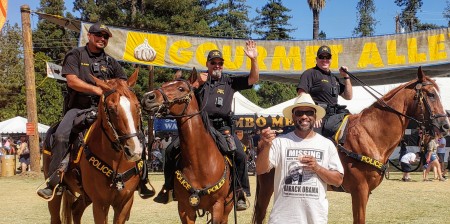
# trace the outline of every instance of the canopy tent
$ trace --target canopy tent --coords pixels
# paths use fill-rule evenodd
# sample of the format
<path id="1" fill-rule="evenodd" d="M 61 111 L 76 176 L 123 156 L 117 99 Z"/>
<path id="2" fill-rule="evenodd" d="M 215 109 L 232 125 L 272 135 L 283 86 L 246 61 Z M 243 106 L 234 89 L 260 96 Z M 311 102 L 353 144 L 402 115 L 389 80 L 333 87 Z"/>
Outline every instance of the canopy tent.
<path id="1" fill-rule="evenodd" d="M 254 114 L 263 109 L 243 96 L 241 93 L 237 92 L 236 92 L 233 97 L 232 106 L 232 111 L 233 111 L 235 115 L 241 115 Z"/>
<path id="2" fill-rule="evenodd" d="M 0 134 L 21 133 L 26 133 L 26 127 L 27 119 L 19 116 L 0 122 Z M 46 125 L 38 123 L 38 133 L 45 134 L 50 127 Z"/>

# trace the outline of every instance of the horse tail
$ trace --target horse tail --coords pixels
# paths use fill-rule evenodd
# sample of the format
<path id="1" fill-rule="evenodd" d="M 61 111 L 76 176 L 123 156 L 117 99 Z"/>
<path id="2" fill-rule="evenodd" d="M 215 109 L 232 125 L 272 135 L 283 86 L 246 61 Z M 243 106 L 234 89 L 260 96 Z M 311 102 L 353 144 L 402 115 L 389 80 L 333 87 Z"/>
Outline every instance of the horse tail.
<path id="1" fill-rule="evenodd" d="M 268 206 L 270 202 L 271 197 L 274 191 L 274 179 L 275 169 L 273 169 L 268 173 L 257 175 L 257 180 L 254 205 L 254 210 L 252 218 L 252 224 L 262 224 L 265 218 Z"/>
<path id="2" fill-rule="evenodd" d="M 74 202 L 74 198 L 68 191 L 64 191 L 62 197 L 62 206 L 61 211 L 62 223 L 67 224 L 71 224 L 73 219 L 72 216 L 72 206 Z"/>

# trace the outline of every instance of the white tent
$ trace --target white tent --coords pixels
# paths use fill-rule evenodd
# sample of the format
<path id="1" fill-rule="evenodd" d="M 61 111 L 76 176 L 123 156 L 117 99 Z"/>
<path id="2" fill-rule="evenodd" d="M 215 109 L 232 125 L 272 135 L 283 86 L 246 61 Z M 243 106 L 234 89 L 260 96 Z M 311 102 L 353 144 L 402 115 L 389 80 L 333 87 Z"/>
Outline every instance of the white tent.
<path id="1" fill-rule="evenodd" d="M 376 99 L 366 91 L 363 87 L 359 86 L 353 86 L 353 100 L 346 100 L 339 96 L 338 103 L 342 105 L 347 105 L 347 109 L 353 114 L 359 113 L 364 109 L 368 107 L 375 102 Z M 441 101 L 443 104 L 445 110 L 450 110 L 450 91 L 446 91 L 450 88 L 450 77 L 437 77 L 433 79 L 435 79 L 440 89 L 441 97 Z M 279 104 L 266 109 L 264 109 L 258 112 L 258 116 L 278 116 L 276 115 L 282 116 L 282 110 L 286 107 L 293 104 L 295 100 L 295 98 Z M 383 95 L 402 84 L 403 83 L 395 83 L 397 84 L 392 84 L 372 86 L 371 87 Z M 375 93 L 373 93 L 379 97 L 381 96 Z"/>
<path id="2" fill-rule="evenodd" d="M 0 134 L 17 133 L 26 133 L 26 127 L 27 119 L 19 116 L 0 122 Z M 46 125 L 38 123 L 38 133 L 46 133 L 47 131 L 50 127 Z"/>
<path id="3" fill-rule="evenodd" d="M 235 92 L 232 103 L 232 111 L 233 111 L 235 115 L 243 115 L 254 114 L 263 109 L 246 98 L 241 94 L 239 92 Z"/>

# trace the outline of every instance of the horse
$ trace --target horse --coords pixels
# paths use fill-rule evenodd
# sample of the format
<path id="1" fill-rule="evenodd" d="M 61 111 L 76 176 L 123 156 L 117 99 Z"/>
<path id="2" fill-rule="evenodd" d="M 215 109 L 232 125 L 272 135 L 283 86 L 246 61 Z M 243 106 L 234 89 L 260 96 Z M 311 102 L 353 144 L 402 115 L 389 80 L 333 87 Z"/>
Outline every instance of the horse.
<path id="1" fill-rule="evenodd" d="M 137 80 L 139 68 L 132 75 L 127 81 L 120 79 L 100 80 L 92 76 L 97 86 L 104 90 L 98 105 L 97 117 L 86 133 L 80 148 L 73 148 L 67 172 L 63 175 L 62 182 L 65 189 L 61 195 L 55 195 L 48 203 L 48 207 L 51 217 L 51 223 L 72 223 L 80 223 L 82 215 L 86 207 L 93 203 L 94 223 L 106 223 L 110 205 L 114 210 L 114 223 L 124 223 L 129 219 L 135 191 L 139 183 L 144 164 L 140 155 L 144 150 L 141 141 L 143 137 L 140 106 L 140 102 L 130 88 L 134 86 Z M 53 126 L 47 133 L 44 144 L 43 164 L 45 178 L 49 177 L 48 169 L 51 157 L 51 135 L 57 126 Z"/>
<path id="2" fill-rule="evenodd" d="M 178 164 L 179 170 L 176 171 L 176 176 L 174 186 L 175 195 L 178 201 L 178 211 L 182 223 L 195 223 L 197 216 L 197 212 L 201 216 L 200 210 L 209 212 L 211 215 L 212 223 L 227 223 L 229 214 L 233 206 L 230 175 L 230 169 L 224 156 L 221 154 L 202 117 L 206 113 L 199 109 L 198 102 L 195 96 L 192 84 L 197 80 L 197 73 L 194 67 L 188 80 L 178 79 L 182 75 L 180 70 L 175 74 L 176 80 L 164 83 L 159 89 L 144 94 L 142 101 L 142 105 L 144 110 L 157 117 L 165 117 L 176 118 L 179 135 L 181 151 L 181 158 Z"/>
<path id="3" fill-rule="evenodd" d="M 348 120 L 345 140 L 337 145 L 340 159 L 344 168 L 344 178 L 342 186 L 344 191 L 351 194 L 353 218 L 353 223 L 365 223 L 366 207 L 371 191 L 381 184 L 388 159 L 399 143 L 410 120 L 417 122 L 428 131 L 439 129 L 443 132 L 448 132 L 449 127 L 449 121 L 441 102 L 438 85 L 433 80 L 426 76 L 419 66 L 417 78 L 399 86 L 387 93 L 380 99 L 358 114 L 349 115 Z M 265 217 L 267 208 L 274 189 L 274 168 L 269 173 L 258 175 L 253 218 L 252 223 L 262 223 Z"/>

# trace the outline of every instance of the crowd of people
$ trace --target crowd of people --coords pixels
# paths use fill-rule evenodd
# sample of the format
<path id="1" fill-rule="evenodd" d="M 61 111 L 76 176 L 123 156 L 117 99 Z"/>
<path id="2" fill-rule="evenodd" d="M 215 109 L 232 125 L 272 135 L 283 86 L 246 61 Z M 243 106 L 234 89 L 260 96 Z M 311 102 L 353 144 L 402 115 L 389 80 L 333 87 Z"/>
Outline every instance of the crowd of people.
<path id="1" fill-rule="evenodd" d="M 18 140 L 14 140 L 11 136 L 5 137 L 1 139 L 0 150 L 0 156 L 7 155 L 14 155 L 18 156 L 19 166 L 17 172 L 18 173 L 23 173 L 30 170 L 30 152 L 28 144 L 28 137 L 24 135 L 22 135 Z"/>

